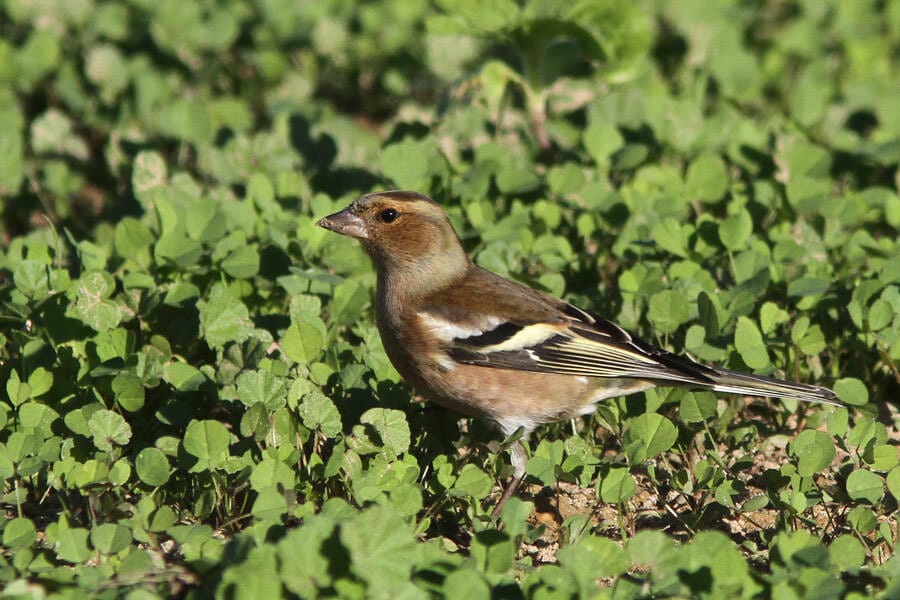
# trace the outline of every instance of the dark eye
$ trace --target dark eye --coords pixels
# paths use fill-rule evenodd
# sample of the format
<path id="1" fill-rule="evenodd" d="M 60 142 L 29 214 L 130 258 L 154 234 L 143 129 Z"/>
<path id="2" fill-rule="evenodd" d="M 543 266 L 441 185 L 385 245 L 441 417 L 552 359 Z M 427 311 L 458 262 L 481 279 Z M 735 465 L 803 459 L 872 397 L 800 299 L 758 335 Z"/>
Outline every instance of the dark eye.
<path id="1" fill-rule="evenodd" d="M 392 208 L 388 208 L 383 210 L 379 213 L 379 217 L 382 222 L 387 223 L 391 223 L 396 220 L 399 215 L 399 213 L 396 209 Z"/>

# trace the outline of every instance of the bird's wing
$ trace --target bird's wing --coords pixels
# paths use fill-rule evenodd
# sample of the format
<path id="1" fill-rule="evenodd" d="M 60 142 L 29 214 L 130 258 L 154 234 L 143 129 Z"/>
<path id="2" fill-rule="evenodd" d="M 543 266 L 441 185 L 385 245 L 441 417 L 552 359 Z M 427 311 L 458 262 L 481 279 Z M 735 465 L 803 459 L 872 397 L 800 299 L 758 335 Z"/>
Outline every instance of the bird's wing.
<path id="1" fill-rule="evenodd" d="M 841 405 L 835 393 L 827 388 L 705 366 L 647 343 L 614 323 L 595 314 L 483 270 L 479 270 L 451 290 L 445 291 L 440 303 L 423 305 L 419 317 L 432 336 L 440 340 L 442 364 L 450 365 L 454 362 L 488 367 L 596 378 L 616 379 L 621 378 L 648 381 L 661 385 L 669 384 L 693 386 L 726 393 L 786 398 Z M 492 289 L 496 294 L 486 301 L 482 289 Z"/>
<path id="2" fill-rule="evenodd" d="M 450 358 L 461 363 L 520 370 L 602 378 L 629 378 L 711 386 L 715 371 L 646 343 L 613 323 L 569 304 L 560 303 L 559 319 L 528 322 L 504 320 L 485 312 L 482 319 L 470 318 L 471 327 L 440 327 L 440 317 L 431 313 L 426 317 L 434 329 L 445 334 L 445 351 Z"/>

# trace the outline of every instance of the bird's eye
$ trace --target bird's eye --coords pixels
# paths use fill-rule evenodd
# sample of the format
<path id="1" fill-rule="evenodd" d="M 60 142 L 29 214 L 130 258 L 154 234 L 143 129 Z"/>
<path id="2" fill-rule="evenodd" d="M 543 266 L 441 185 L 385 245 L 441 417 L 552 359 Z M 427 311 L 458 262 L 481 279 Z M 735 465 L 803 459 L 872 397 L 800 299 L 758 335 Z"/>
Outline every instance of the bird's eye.
<path id="1" fill-rule="evenodd" d="M 380 220 L 385 223 L 391 223 L 396 220 L 399 215 L 399 213 L 396 209 L 392 208 L 388 208 L 381 211 L 379 215 Z"/>

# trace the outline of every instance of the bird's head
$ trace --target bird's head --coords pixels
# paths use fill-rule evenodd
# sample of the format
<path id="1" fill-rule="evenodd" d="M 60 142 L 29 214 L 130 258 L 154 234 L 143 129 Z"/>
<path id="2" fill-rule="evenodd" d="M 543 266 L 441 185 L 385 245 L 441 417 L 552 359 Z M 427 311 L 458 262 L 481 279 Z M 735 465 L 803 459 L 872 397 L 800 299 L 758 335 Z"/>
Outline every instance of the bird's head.
<path id="1" fill-rule="evenodd" d="M 421 286 L 430 287 L 429 282 L 447 282 L 464 273 L 470 262 L 446 213 L 434 200 L 421 194 L 407 191 L 387 191 L 367 194 L 359 198 L 343 210 L 320 219 L 317 224 L 332 231 L 358 239 L 372 258 L 380 274 L 395 278 L 410 278 Z"/>

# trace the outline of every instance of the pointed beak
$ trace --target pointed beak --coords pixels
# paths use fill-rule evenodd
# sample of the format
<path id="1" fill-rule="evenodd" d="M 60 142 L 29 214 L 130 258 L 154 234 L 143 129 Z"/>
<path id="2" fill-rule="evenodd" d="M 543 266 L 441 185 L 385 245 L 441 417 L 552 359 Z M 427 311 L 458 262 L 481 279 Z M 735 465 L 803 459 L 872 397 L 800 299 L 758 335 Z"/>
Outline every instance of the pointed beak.
<path id="1" fill-rule="evenodd" d="M 369 236 L 364 221 L 358 216 L 352 212 L 348 208 L 322 218 L 317 223 L 318 226 L 340 234 L 359 239 L 367 239 Z"/>

